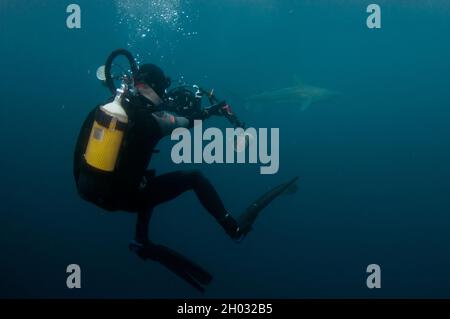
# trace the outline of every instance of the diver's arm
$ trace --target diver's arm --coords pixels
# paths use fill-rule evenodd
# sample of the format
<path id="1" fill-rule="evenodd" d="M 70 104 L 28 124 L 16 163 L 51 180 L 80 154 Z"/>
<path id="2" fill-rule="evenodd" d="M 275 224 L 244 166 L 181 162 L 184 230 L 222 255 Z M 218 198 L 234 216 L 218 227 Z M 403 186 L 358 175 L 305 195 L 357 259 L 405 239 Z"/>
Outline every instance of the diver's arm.
<path id="1" fill-rule="evenodd" d="M 202 121 L 207 119 L 214 115 L 223 115 L 224 110 L 229 106 L 224 100 L 208 108 L 192 113 L 189 117 L 178 116 L 174 114 L 167 111 L 161 111 L 152 113 L 153 117 L 157 122 L 161 131 L 163 137 L 171 134 L 174 129 L 179 128 L 187 128 L 189 129 L 195 126 L 194 125 L 196 120 L 200 120 Z M 162 109 L 168 109 L 168 107 L 161 106 Z"/>
<path id="2" fill-rule="evenodd" d="M 174 129 L 178 128 L 188 128 L 189 126 L 189 121 L 187 118 L 183 117 L 175 116 L 175 115 L 165 111 L 158 111 L 160 112 L 156 112 L 152 113 L 153 118 L 156 120 L 160 129 L 162 136 L 166 136 L 171 134 Z"/>

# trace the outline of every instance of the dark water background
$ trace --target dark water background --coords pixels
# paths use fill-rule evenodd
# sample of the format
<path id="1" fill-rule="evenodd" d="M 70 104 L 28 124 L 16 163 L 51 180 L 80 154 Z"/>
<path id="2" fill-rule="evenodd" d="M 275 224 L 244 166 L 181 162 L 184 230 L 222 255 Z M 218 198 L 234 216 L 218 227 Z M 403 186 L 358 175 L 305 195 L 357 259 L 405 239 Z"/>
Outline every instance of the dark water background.
<path id="1" fill-rule="evenodd" d="M 382 1 L 382 30 L 370 30 L 365 26 L 367 1 L 161 1 L 180 14 L 180 20 L 164 23 L 151 17 L 157 10 L 143 15 L 154 22 L 145 38 L 137 33 L 135 21 L 116 8 L 127 1 L 77 1 L 82 9 L 82 30 L 70 30 L 65 27 L 67 1 L 0 1 L 1 134 L 0 297 L 199 297 L 203 296 L 158 264 L 141 261 L 126 248 L 134 230 L 134 215 L 105 213 L 78 198 L 72 175 L 72 153 L 79 128 L 88 111 L 109 96 L 95 78 L 95 71 L 113 49 L 126 46 L 144 62 L 158 63 L 171 75 L 212 87 L 232 104 L 239 115 L 252 127 L 280 127 L 280 172 L 274 176 L 262 176 L 255 165 L 175 166 L 170 159 L 170 142 L 163 142 L 151 165 L 161 173 L 182 168 L 200 168 L 217 187 L 229 209 L 237 214 L 262 192 L 294 175 L 302 176 L 299 193 L 277 200 L 264 212 L 251 235 L 239 246 L 230 241 L 190 193 L 158 208 L 151 224 L 151 239 L 184 253 L 211 271 L 216 277 L 204 297 L 450 297 L 450 231 L 450 43 L 450 6 L 447 1 Z M 294 84 L 296 77 L 307 83 L 342 92 L 339 97 L 300 113 L 295 107 L 267 107 L 262 110 L 245 110 L 243 100 L 253 94 Z M 78 263 L 82 270 L 82 289 L 73 292 L 65 287 L 67 264 Z M 378 263 L 382 270 L 382 288 L 373 292 L 365 286 L 367 264 Z M 225 127 L 227 123 L 217 118 L 210 124 Z M 138 7 L 146 1 L 128 1 Z"/>

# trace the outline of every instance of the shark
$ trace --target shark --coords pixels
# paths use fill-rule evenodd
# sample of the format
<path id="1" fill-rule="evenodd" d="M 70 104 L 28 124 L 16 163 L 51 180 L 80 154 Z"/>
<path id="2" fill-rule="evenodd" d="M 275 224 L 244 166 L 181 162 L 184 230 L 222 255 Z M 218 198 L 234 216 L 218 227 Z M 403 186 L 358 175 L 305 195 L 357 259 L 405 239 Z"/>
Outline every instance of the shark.
<path id="1" fill-rule="evenodd" d="M 312 105 L 321 102 L 329 100 L 339 95 L 338 91 L 334 91 L 324 88 L 300 83 L 296 85 L 264 92 L 252 96 L 246 100 L 246 107 L 269 105 L 290 105 L 299 106 L 300 110 L 303 111 L 307 110 Z"/>

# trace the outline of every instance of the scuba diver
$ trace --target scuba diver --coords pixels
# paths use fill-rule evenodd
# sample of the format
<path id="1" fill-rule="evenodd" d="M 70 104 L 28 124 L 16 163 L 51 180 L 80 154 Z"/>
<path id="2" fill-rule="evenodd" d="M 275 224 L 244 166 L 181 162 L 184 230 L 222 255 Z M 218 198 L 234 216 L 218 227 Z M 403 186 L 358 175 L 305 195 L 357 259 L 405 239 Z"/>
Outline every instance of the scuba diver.
<path id="1" fill-rule="evenodd" d="M 236 219 L 227 211 L 218 193 L 208 179 L 199 170 L 178 171 L 160 175 L 148 167 L 153 154 L 157 152 L 155 148 L 160 140 L 170 135 L 175 128 L 192 128 L 195 120 L 205 120 L 213 116 L 226 116 L 237 125 L 241 125 L 226 102 L 217 100 L 210 91 L 207 95 L 213 104 L 207 108 L 202 108 L 200 103 L 201 93 L 208 93 L 198 88 L 197 95 L 180 94 L 181 90 L 166 94 L 171 82 L 162 69 L 153 64 L 145 64 L 139 67 L 130 52 L 120 49 L 113 52 L 108 58 L 105 65 L 105 83 L 114 96 L 105 103 L 97 106 L 87 115 L 79 134 L 74 154 L 74 165 L 73 172 L 78 193 L 85 200 L 110 212 L 124 211 L 138 214 L 134 239 L 128 247 L 141 258 L 154 260 L 161 263 L 200 291 L 204 291 L 203 285 L 209 284 L 213 278 L 210 274 L 195 263 L 167 247 L 150 242 L 148 231 L 150 219 L 154 208 L 163 203 L 172 200 L 187 191 L 194 191 L 203 207 L 218 223 L 230 238 L 239 242 L 247 235 L 260 211 L 278 196 L 286 191 L 296 182 L 297 178 L 276 187 L 259 198 L 240 216 Z M 114 59 L 120 56 L 126 57 L 131 67 L 131 76 L 122 76 L 120 88 L 116 88 L 111 72 Z M 187 100 L 195 103 L 185 108 Z"/>

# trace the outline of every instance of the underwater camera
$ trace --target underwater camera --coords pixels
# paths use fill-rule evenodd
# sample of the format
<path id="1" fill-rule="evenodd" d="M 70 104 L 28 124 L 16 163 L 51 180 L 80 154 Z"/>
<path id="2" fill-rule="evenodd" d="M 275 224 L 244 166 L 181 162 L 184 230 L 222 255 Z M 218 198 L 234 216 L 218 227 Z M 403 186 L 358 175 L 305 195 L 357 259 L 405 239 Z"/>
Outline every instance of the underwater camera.
<path id="1" fill-rule="evenodd" d="M 167 92 L 166 97 L 166 103 L 168 110 L 182 116 L 190 116 L 197 113 L 201 112 L 202 108 L 202 98 L 203 96 L 197 86 L 181 85 Z"/>

